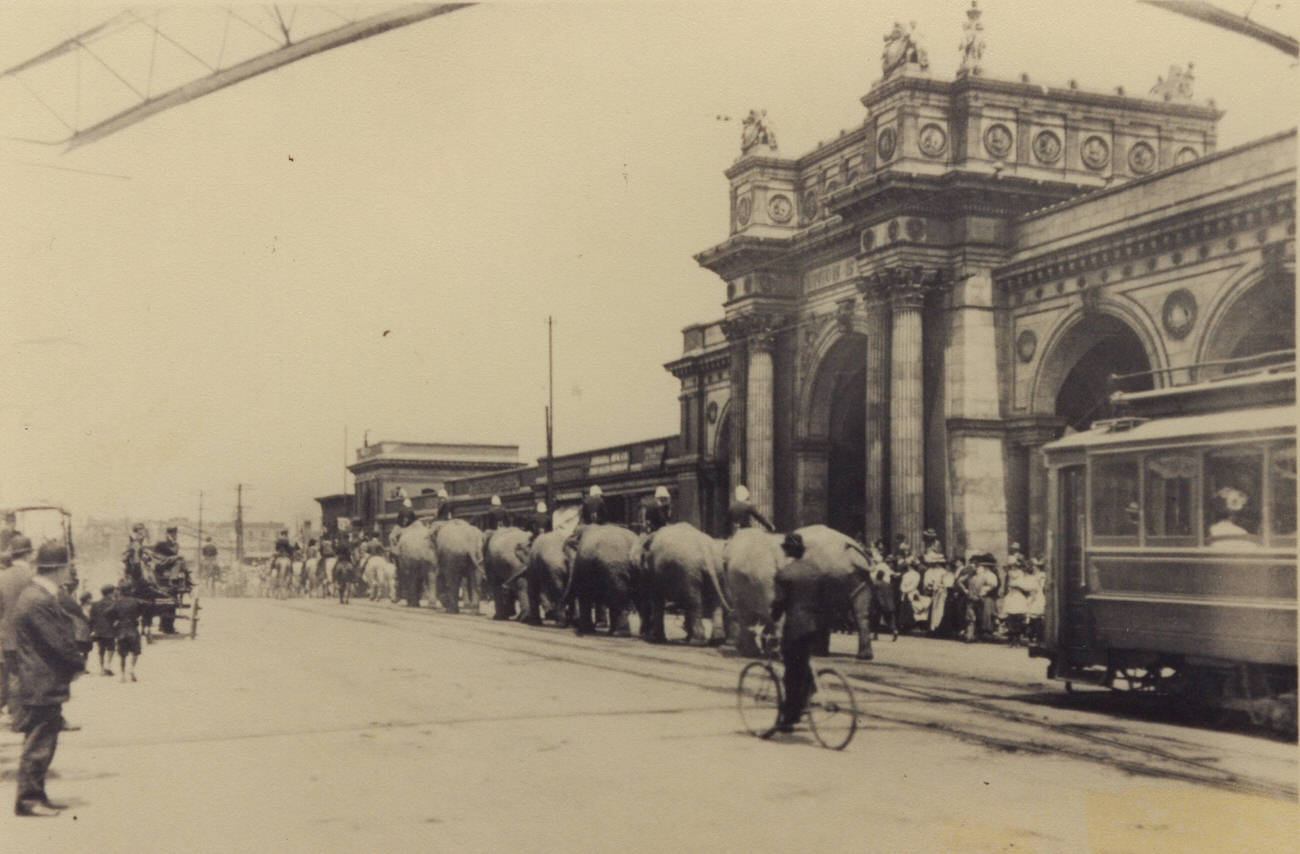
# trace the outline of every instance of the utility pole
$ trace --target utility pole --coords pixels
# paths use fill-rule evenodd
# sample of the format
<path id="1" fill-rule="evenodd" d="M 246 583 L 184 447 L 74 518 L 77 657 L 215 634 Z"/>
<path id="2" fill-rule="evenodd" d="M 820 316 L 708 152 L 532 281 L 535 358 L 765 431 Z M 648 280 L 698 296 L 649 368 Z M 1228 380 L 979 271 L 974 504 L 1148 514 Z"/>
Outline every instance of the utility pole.
<path id="1" fill-rule="evenodd" d="M 553 515 L 555 511 L 554 500 L 553 432 L 553 413 L 554 409 L 553 390 L 553 317 L 548 315 L 548 404 L 546 408 L 546 425 L 547 484 L 546 493 L 547 511 Z"/>
<path id="2" fill-rule="evenodd" d="M 241 482 L 237 487 L 237 504 L 235 524 L 235 534 L 236 538 L 235 549 L 235 560 L 237 564 L 242 563 L 244 554 L 243 512 L 242 503 L 242 490 L 243 486 Z"/>
<path id="3" fill-rule="evenodd" d="M 203 499 L 204 495 L 202 490 L 200 490 L 199 500 L 198 521 L 198 530 L 196 550 L 196 567 L 200 566 L 202 559 L 203 529 Z"/>

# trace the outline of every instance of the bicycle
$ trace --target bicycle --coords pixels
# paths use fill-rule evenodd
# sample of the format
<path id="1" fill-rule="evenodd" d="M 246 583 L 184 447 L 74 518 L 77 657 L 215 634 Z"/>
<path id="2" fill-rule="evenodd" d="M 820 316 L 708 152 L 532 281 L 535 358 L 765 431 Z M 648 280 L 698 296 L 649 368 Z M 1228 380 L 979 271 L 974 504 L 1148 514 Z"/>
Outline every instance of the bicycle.
<path id="1" fill-rule="evenodd" d="M 749 662 L 741 671 L 737 688 L 737 704 L 746 732 L 766 740 L 776 731 L 780 709 L 783 703 L 783 667 L 774 657 L 777 646 L 774 635 L 762 633 L 757 640 L 766 660 Z M 846 677 L 837 669 L 828 666 L 814 669 L 814 688 L 804 715 L 816 740 L 826 749 L 843 750 L 852 740 L 857 728 L 858 710 L 854 691 Z"/>

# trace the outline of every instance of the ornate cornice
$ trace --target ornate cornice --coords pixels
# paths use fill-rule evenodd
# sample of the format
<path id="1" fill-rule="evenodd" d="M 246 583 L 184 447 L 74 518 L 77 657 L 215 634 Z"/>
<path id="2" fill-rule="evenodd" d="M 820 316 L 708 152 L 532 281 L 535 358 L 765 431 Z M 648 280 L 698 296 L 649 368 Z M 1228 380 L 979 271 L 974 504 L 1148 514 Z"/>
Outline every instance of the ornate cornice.
<path id="1" fill-rule="evenodd" d="M 744 341 L 756 346 L 769 348 L 774 344 L 775 334 L 784 324 L 786 315 L 770 312 L 760 313 L 756 312 L 737 315 L 722 321 L 722 331 L 730 342 Z"/>
<path id="2" fill-rule="evenodd" d="M 685 357 L 666 363 L 663 367 L 679 380 L 720 370 L 725 370 L 730 364 L 730 352 L 725 349 L 721 351 Z"/>
<path id="3" fill-rule="evenodd" d="M 1070 277 L 1076 277 L 1117 264 L 1153 258 L 1161 253 L 1180 250 L 1213 239 L 1295 218 L 1294 184 L 1287 184 L 1209 207 L 1176 215 L 1153 223 L 1140 226 L 1125 234 L 1111 235 L 1009 264 L 994 270 L 995 281 L 1014 290 L 1043 284 Z"/>
<path id="4" fill-rule="evenodd" d="M 865 297 L 875 300 L 889 297 L 897 303 L 899 299 L 908 300 L 924 297 L 927 292 L 944 288 L 952 283 L 952 272 L 948 268 L 919 265 L 896 265 L 875 271 L 864 276 L 859 282 L 858 287 Z"/>

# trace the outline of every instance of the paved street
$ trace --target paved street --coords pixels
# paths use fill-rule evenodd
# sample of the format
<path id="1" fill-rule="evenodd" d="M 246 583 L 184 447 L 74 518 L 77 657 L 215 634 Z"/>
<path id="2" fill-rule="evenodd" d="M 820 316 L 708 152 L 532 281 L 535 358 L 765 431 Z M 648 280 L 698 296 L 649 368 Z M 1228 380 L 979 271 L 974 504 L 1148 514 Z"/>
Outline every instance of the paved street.
<path id="1" fill-rule="evenodd" d="M 135 685 L 96 675 L 79 679 L 64 714 L 84 729 L 63 735 L 50 784 L 50 795 L 74 805 L 58 820 L 0 818 L 14 851 L 248 850 L 669 851 L 1019 851 L 1236 850 L 1245 831 L 1259 850 L 1288 850 L 1296 837 L 1296 747 L 1265 738 L 1182 726 L 1096 691 L 1065 696 L 1022 651 L 913 638 L 881 643 L 870 665 L 837 656 L 836 665 L 858 677 L 868 718 L 843 754 L 820 749 L 804 732 L 767 743 L 740 734 L 733 692 L 740 661 L 721 651 L 598 637 L 366 603 L 210 599 L 196 641 L 168 639 L 146 648 Z M 0 734 L 0 773 L 12 788 L 19 736 Z"/>

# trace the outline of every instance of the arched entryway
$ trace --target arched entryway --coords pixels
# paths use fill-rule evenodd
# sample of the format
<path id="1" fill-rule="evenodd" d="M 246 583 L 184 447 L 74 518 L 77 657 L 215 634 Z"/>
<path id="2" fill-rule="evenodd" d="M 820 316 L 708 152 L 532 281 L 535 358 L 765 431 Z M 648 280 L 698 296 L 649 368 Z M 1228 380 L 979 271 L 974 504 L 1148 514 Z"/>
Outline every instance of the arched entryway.
<path id="1" fill-rule="evenodd" d="M 1125 380 L 1112 387 L 1112 377 L 1149 372 L 1153 366 L 1142 340 L 1127 323 L 1112 314 L 1094 314 L 1082 318 L 1060 337 L 1044 361 L 1035 395 L 1036 412 L 1057 416 L 1072 430 L 1085 430 L 1093 421 L 1110 416 L 1109 394 L 1116 387 L 1126 391 L 1146 390 L 1154 387 L 1150 374 Z"/>
<path id="2" fill-rule="evenodd" d="M 1213 365 L 1202 371 L 1198 379 L 1207 379 L 1237 370 L 1250 370 L 1273 362 L 1291 361 L 1291 357 L 1266 355 L 1295 349 L 1295 298 L 1294 275 L 1278 271 L 1265 277 L 1226 302 L 1208 329 L 1200 362 L 1211 363 L 1241 359 L 1237 364 Z"/>
<path id="3" fill-rule="evenodd" d="M 850 535 L 860 535 L 863 526 L 865 507 L 865 378 L 866 338 L 859 333 L 842 334 L 827 348 L 816 370 L 806 399 L 807 417 L 801 476 L 804 510 L 801 516 L 804 522 L 821 522 Z"/>

